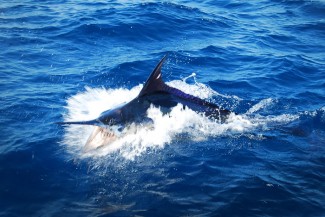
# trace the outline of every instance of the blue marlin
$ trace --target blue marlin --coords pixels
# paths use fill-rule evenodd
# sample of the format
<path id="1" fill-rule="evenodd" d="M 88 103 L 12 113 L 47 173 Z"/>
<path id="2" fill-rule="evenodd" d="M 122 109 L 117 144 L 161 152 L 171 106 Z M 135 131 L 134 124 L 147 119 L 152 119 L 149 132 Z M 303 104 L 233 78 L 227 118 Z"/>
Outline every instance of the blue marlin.
<path id="1" fill-rule="evenodd" d="M 130 101 L 116 107 L 103 112 L 96 119 L 84 121 L 68 122 L 61 122 L 57 123 L 67 125 L 71 124 L 88 125 L 98 126 L 89 138 L 86 145 L 94 142 L 96 137 L 100 134 L 103 141 L 101 143 L 107 142 L 110 138 L 115 138 L 115 133 L 113 132 L 119 131 L 119 132 L 123 131 L 124 127 L 133 123 L 138 124 L 150 121 L 150 120 L 147 116 L 147 110 L 151 107 L 149 106 L 159 107 L 164 114 L 170 112 L 172 108 L 179 104 L 186 108 L 186 107 L 198 113 L 217 121 L 224 122 L 232 112 L 226 109 L 221 108 L 215 104 L 186 93 L 176 88 L 169 86 L 164 82 L 161 70 L 164 62 L 166 60 L 166 56 L 164 56 L 152 72 L 137 97 Z"/>

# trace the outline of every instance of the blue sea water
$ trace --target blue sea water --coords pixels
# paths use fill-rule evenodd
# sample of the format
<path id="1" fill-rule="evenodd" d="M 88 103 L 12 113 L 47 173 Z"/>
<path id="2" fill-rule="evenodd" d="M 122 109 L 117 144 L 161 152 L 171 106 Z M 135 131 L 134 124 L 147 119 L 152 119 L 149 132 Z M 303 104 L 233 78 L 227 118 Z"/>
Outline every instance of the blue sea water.
<path id="1" fill-rule="evenodd" d="M 0 216 L 325 216 L 325 1 L 287 1 L 283 0 L 241 1 L 234 0 L 193 2 L 189 1 L 65 1 L 0 1 L 0 99 Z M 54 122 L 94 115 L 136 95 L 156 64 L 167 53 L 168 60 L 163 68 L 164 80 L 181 89 L 232 110 L 238 114 L 226 123 L 215 123 L 187 111 L 174 109 L 173 114 L 163 116 L 153 107 L 150 114 L 155 120 L 154 129 L 140 130 L 107 146 L 86 154 L 82 147 L 89 134 L 89 128 L 57 126 Z M 196 76 L 183 80 L 194 72 Z"/>

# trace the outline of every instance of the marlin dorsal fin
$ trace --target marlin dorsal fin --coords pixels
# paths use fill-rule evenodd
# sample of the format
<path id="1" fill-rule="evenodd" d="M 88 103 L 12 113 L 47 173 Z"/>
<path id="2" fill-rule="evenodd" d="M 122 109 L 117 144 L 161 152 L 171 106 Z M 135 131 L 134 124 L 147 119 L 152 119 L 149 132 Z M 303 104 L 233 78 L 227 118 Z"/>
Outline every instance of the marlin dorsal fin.
<path id="1" fill-rule="evenodd" d="M 143 87 L 139 94 L 139 97 L 161 90 L 165 84 L 162 79 L 161 70 L 162 66 L 164 62 L 167 57 L 167 55 L 165 55 L 160 61 L 157 65 L 153 71 L 150 75 Z"/>

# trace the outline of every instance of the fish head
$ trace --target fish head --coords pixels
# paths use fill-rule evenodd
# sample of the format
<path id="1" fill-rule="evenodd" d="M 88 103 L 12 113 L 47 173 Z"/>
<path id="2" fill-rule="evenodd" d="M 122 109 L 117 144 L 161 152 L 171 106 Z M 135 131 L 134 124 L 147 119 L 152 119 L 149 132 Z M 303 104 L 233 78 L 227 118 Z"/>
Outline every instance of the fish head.
<path id="1" fill-rule="evenodd" d="M 123 119 L 122 110 L 118 109 L 112 109 L 104 112 L 98 117 L 98 121 L 104 125 L 109 126 L 111 126 L 123 124 L 124 120 Z"/>
<path id="2" fill-rule="evenodd" d="M 103 112 L 97 119 L 101 124 L 109 127 L 118 126 L 124 125 L 126 121 L 124 117 L 125 116 L 123 110 L 124 104 L 109 110 Z"/>

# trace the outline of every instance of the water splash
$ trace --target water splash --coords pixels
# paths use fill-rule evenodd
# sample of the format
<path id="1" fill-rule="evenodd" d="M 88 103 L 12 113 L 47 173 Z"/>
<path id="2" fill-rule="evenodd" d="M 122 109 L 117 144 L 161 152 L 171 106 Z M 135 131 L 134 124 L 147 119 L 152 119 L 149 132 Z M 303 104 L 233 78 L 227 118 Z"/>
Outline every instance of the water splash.
<path id="1" fill-rule="evenodd" d="M 250 108 L 246 114 L 240 115 L 232 114 L 225 123 L 221 123 L 214 121 L 180 105 L 173 108 L 169 114 L 163 114 L 158 107 L 150 107 L 147 112 L 147 116 L 153 120 L 153 123 L 142 125 L 136 125 L 128 126 L 128 131 L 123 133 L 120 137 L 108 145 L 95 149 L 85 151 L 84 146 L 94 127 L 92 126 L 82 126 L 72 125 L 65 128 L 66 130 L 63 141 L 70 153 L 80 158 L 88 157 L 95 158 L 117 153 L 125 159 L 132 160 L 145 153 L 150 149 L 160 149 L 171 143 L 181 135 L 186 136 L 189 140 L 196 141 L 206 140 L 211 137 L 224 136 L 237 136 L 246 133 L 250 133 L 258 129 L 266 129 L 277 124 L 287 123 L 294 120 L 300 116 L 295 115 L 263 116 L 254 113 L 272 104 L 274 99 L 265 99 Z M 66 108 L 67 112 L 64 116 L 64 121 L 89 120 L 95 118 L 102 112 L 132 99 L 136 97 L 143 85 L 139 85 L 129 89 L 121 89 L 86 88 L 85 92 L 80 93 L 68 99 Z M 209 99 L 216 95 L 222 95 L 202 83 L 188 84 L 184 81 L 179 80 L 175 80 L 167 83 L 171 86 L 177 87 L 183 91 L 204 99 Z"/>
<path id="2" fill-rule="evenodd" d="M 251 114 L 255 113 L 260 110 L 264 108 L 268 107 L 273 104 L 277 101 L 271 98 L 267 98 L 262 100 L 258 103 L 251 107 L 246 113 L 247 114 Z"/>

